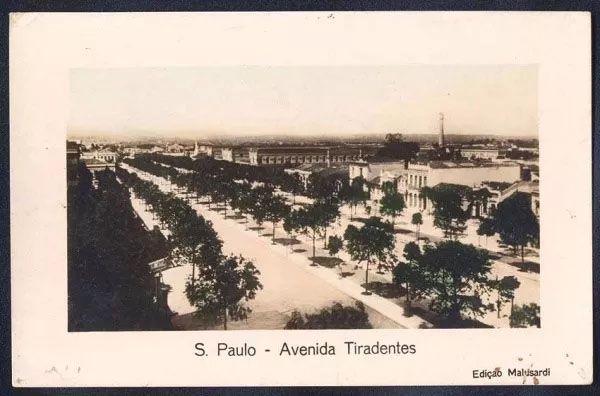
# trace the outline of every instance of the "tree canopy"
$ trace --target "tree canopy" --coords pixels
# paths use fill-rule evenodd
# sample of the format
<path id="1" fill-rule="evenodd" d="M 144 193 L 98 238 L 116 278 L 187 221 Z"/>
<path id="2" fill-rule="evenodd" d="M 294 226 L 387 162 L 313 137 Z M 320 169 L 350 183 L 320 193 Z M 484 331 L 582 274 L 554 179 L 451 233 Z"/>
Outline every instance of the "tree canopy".
<path id="1" fill-rule="evenodd" d="M 200 268 L 198 282 L 187 282 L 185 291 L 189 301 L 197 308 L 196 315 L 203 319 L 204 323 L 210 324 L 223 323 L 224 330 L 227 330 L 227 323 L 228 319 L 235 321 L 245 319 L 251 310 L 245 303 L 255 297 L 257 291 L 263 288 L 258 278 L 259 272 L 252 262 L 246 260 L 241 256 L 230 256 L 226 257 L 221 255 L 206 263 Z"/>
<path id="2" fill-rule="evenodd" d="M 405 141 L 401 133 L 388 133 L 385 137 L 384 145 L 377 153 L 378 157 L 394 159 L 405 160 L 407 161 L 414 158 L 419 151 L 419 147 L 418 143 Z"/>
<path id="3" fill-rule="evenodd" d="M 417 260 L 424 293 L 431 298 L 430 308 L 435 311 L 455 321 L 460 321 L 463 314 L 469 317 L 480 316 L 491 308 L 482 302 L 481 295 L 490 291 L 490 284 L 488 278 L 491 268 L 491 263 L 487 251 L 463 244 L 457 241 L 450 240 L 440 242 L 434 245 L 426 245 L 422 254 Z"/>
<path id="4" fill-rule="evenodd" d="M 500 203 L 494 215 L 494 228 L 499 234 L 501 240 L 506 244 L 514 247 L 515 251 L 519 246 L 521 249 L 521 257 L 522 265 L 524 268 L 524 247 L 529 244 L 539 242 L 539 223 L 537 218 L 531 208 L 531 204 L 530 197 L 524 193 L 517 192 L 512 195 Z"/>
<path id="5" fill-rule="evenodd" d="M 67 168 L 69 180 L 75 181 L 67 186 L 67 221 L 68 325 L 69 331 L 165 330 L 171 329 L 168 307 L 160 303 L 161 296 L 156 294 L 157 284 L 147 263 L 167 256 L 169 251 L 166 240 L 159 231 L 147 231 L 133 209 L 127 189 L 119 183 L 114 172 L 107 170 L 96 172 L 97 188 L 92 186 L 92 173 L 81 163 Z"/>
<path id="6" fill-rule="evenodd" d="M 381 200 L 380 204 L 381 204 L 380 212 L 385 215 L 388 215 L 392 217 L 392 227 L 395 223 L 395 218 L 400 215 L 405 208 L 406 207 L 403 195 L 397 192 L 387 190 Z"/>
<path id="7" fill-rule="evenodd" d="M 391 224 L 382 222 L 380 218 L 376 217 L 370 217 L 360 229 L 351 224 L 347 228 L 344 234 L 347 250 L 352 259 L 360 263 L 366 261 L 365 280 L 365 294 L 370 294 L 368 287 L 368 281 L 369 267 L 372 263 L 381 266 L 385 264 L 389 256 L 393 251 L 395 244 L 395 240 Z"/>
<path id="8" fill-rule="evenodd" d="M 541 327 L 540 312 L 540 306 L 534 303 L 524 305 L 520 306 L 515 306 L 512 311 L 510 319 L 510 323 L 511 327 L 515 328 L 536 327 Z"/>
<path id="9" fill-rule="evenodd" d="M 470 193 L 470 188 L 459 185 L 441 183 L 433 187 L 426 187 L 422 188 L 422 194 L 432 201 L 434 208 L 434 226 L 443 230 L 446 237 L 457 238 L 466 228 L 465 223 L 469 216 L 469 212 L 464 206 Z"/>
<path id="10" fill-rule="evenodd" d="M 286 324 L 285 329 L 368 329 L 372 328 L 368 315 L 362 302 L 356 300 L 355 307 L 349 306 L 344 306 L 336 301 L 331 307 L 323 308 L 319 312 L 312 314 L 310 313 L 302 315 L 299 311 L 293 311 L 291 318 Z"/>

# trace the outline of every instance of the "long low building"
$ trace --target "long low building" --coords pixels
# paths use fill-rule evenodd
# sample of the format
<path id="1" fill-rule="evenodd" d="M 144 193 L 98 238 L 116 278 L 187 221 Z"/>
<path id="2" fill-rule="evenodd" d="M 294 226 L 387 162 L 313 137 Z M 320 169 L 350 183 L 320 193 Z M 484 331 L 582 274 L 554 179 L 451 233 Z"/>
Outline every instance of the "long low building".
<path id="1" fill-rule="evenodd" d="M 193 156 L 205 155 L 220 160 L 239 163 L 244 163 L 259 166 L 286 165 L 317 164 L 324 164 L 328 166 L 338 164 L 345 164 L 373 157 L 381 145 L 360 144 L 354 145 L 350 144 L 338 145 L 293 145 L 289 146 L 277 145 L 262 146 L 238 145 L 223 145 L 201 144 L 195 143 Z"/>

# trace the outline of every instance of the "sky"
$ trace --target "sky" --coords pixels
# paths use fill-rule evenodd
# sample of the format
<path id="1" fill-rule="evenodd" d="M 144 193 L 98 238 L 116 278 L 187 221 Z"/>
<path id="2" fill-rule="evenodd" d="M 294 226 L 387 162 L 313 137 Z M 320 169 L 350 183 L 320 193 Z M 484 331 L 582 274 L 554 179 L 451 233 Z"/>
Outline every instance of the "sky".
<path id="1" fill-rule="evenodd" d="M 405 133 L 438 133 L 440 112 L 445 113 L 445 132 L 451 134 L 490 134 L 504 136 L 537 136 L 537 65 L 444 66 L 408 65 L 404 66 L 336 66 L 296 67 L 242 66 L 174 68 L 73 69 L 70 76 L 70 113 L 68 129 L 70 135 L 91 134 L 106 136 L 168 136 L 184 138 L 195 138 L 228 135 L 264 135 L 268 134 L 323 135 Z"/>

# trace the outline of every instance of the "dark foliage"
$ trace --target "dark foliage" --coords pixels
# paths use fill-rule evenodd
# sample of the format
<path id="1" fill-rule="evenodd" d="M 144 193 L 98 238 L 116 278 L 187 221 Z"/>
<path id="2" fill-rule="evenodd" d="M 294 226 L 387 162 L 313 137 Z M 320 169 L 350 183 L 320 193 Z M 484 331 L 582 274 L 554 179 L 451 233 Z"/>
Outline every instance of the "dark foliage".
<path id="1" fill-rule="evenodd" d="M 356 300 L 355 307 L 345 306 L 339 303 L 335 303 L 330 307 L 321 309 L 318 313 L 312 314 L 307 314 L 303 315 L 297 311 L 293 311 L 291 319 L 286 324 L 285 329 L 369 329 L 373 327 L 370 322 L 363 303 Z"/>
<path id="2" fill-rule="evenodd" d="M 168 313 L 155 302 L 156 281 L 151 274 L 147 263 L 166 255 L 166 242 L 160 233 L 146 231 L 132 209 L 127 190 L 120 185 L 113 172 L 106 170 L 97 173 L 98 189 L 92 187 L 92 174 L 81 164 L 77 167 L 69 167 L 68 206 L 68 323 L 69 331 L 159 330 L 171 328 Z"/>

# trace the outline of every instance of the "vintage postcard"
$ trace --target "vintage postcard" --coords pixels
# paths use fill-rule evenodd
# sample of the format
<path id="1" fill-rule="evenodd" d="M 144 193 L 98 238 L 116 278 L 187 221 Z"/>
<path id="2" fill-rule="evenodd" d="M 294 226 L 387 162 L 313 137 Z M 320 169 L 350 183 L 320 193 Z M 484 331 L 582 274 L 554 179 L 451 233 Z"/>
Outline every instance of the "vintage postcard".
<path id="1" fill-rule="evenodd" d="M 11 193 L 13 386 L 411 385 L 584 384 L 592 381 L 591 89 L 590 20 L 588 13 L 309 12 L 299 13 L 12 14 L 10 26 L 11 138 Z"/>

